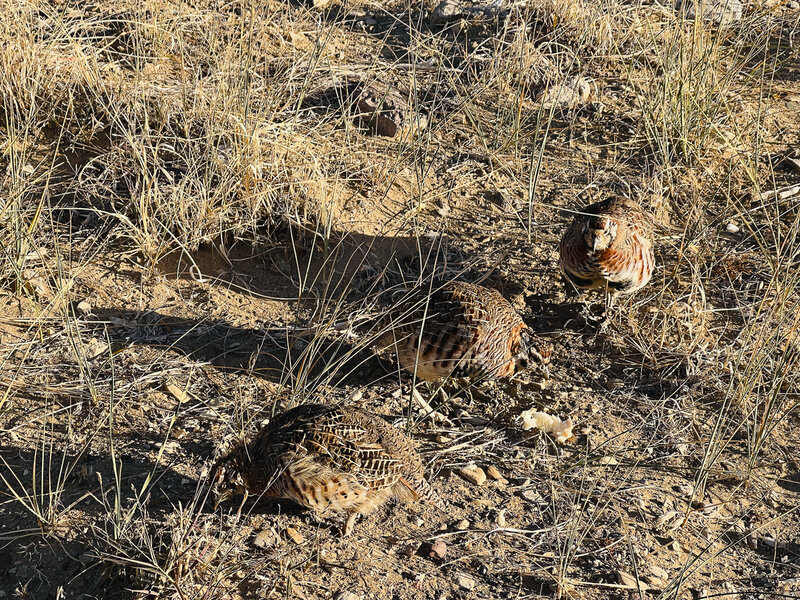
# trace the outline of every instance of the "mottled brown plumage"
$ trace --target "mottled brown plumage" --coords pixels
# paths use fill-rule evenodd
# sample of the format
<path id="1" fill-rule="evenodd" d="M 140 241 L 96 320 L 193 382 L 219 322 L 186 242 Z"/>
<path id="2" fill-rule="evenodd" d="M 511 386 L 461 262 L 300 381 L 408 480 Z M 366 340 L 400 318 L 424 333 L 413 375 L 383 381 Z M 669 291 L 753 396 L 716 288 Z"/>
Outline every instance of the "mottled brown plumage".
<path id="1" fill-rule="evenodd" d="M 404 501 L 426 500 L 442 508 L 442 502 L 425 479 L 423 464 L 410 439 L 379 416 L 360 409 L 309 404 L 296 407 L 279 415 L 258 433 L 250 443 L 240 446 L 220 461 L 224 478 L 229 480 L 232 474 L 240 474 L 244 487 L 249 493 L 290 499 L 316 512 L 345 511 L 352 515 L 368 513 L 389 499 Z M 346 533 L 351 529 L 354 519 L 349 518 Z"/>
<path id="2" fill-rule="evenodd" d="M 654 264 L 653 246 L 651 237 L 652 223 L 646 218 L 643 209 L 635 202 L 625 198 L 612 198 L 590 205 L 577 214 L 561 240 L 560 249 L 560 263 L 566 279 L 580 289 L 606 289 L 612 293 L 630 294 L 638 290 L 648 283 L 652 275 Z"/>
<path id="3" fill-rule="evenodd" d="M 433 381 L 446 376 L 494 379 L 512 376 L 517 371 L 537 366 L 546 375 L 552 346 L 534 334 L 510 304 L 498 291 L 475 284 L 460 282 L 450 282 L 443 285 L 424 286 L 412 291 L 393 313 L 386 325 L 388 332 L 380 341 L 379 348 L 394 351 L 401 367 L 416 374 L 419 379 Z"/>

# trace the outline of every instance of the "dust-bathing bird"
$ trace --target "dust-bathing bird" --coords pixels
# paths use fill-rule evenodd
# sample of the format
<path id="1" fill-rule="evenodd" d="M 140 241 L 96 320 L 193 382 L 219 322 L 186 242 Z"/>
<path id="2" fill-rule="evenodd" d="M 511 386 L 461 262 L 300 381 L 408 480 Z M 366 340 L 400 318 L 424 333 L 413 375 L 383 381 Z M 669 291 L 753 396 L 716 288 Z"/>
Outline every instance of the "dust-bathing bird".
<path id="1" fill-rule="evenodd" d="M 430 502 L 443 510 L 443 503 L 424 477 L 423 463 L 411 439 L 377 415 L 361 409 L 312 404 L 295 407 L 279 415 L 259 432 L 251 442 L 239 446 L 216 464 L 217 504 L 239 492 L 290 499 L 322 516 L 330 512 L 346 511 L 349 515 L 344 530 L 344 535 L 350 535 L 358 514 L 367 514 L 391 498 L 405 502 L 421 500 Z"/>

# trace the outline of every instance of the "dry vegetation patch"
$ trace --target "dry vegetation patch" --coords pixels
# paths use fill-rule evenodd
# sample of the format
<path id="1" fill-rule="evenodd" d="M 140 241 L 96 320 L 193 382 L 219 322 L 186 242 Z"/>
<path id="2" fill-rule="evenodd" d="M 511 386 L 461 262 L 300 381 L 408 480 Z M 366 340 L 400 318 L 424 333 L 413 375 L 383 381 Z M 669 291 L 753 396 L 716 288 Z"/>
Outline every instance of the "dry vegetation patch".
<path id="1" fill-rule="evenodd" d="M 800 589 L 798 417 L 800 394 L 800 10 L 795 2 L 745 2 L 737 18 L 689 18 L 668 4 L 617 1 L 443 2 L 95 2 L 2 0 L 0 27 L 0 598 L 624 598 L 795 597 Z M 427 506 L 383 507 L 343 540 L 337 518 L 318 521 L 289 503 L 254 499 L 213 508 L 208 469 L 220 452 L 252 434 L 277 411 L 306 401 L 347 402 L 379 412 L 417 439 L 432 484 L 449 503 L 447 516 Z M 424 416 L 407 375 L 372 352 L 376 326 L 399 288 L 432 276 L 479 281 L 498 289 L 555 347 L 548 386 L 523 378 L 510 384 L 417 388 L 436 413 Z M 606 327 L 598 330 L 595 297 L 584 304 L 566 296 L 558 269 L 558 241 L 572 211 L 616 193 L 635 197 L 654 215 L 657 272 L 642 293 L 616 302 Z M 522 413 L 569 419 L 571 438 L 523 429 Z"/>

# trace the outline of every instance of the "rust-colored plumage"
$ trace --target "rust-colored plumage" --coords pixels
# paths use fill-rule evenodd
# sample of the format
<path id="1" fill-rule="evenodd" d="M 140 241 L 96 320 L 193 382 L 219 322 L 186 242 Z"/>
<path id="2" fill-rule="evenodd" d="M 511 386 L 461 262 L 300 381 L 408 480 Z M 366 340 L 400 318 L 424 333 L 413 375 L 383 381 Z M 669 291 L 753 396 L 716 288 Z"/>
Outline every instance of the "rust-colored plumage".
<path id="1" fill-rule="evenodd" d="M 411 292 L 406 300 L 394 311 L 387 325 L 388 332 L 379 343 L 380 349 L 389 349 L 395 353 L 401 367 L 416 374 L 419 379 L 433 381 L 446 376 L 478 378 L 498 378 L 509 377 L 519 370 L 536 367 L 546 374 L 553 347 L 534 334 L 506 299 L 496 290 L 465 282 L 450 282 L 443 285 L 423 286 Z"/>
<path id="2" fill-rule="evenodd" d="M 634 201 L 624 198 L 612 198 L 590 205 L 577 214 L 561 240 L 560 249 L 560 263 L 566 279 L 580 289 L 606 289 L 610 292 L 629 294 L 638 290 L 648 283 L 652 275 L 654 264 L 651 224 L 640 206 Z"/>
<path id="3" fill-rule="evenodd" d="M 377 415 L 360 409 L 310 404 L 296 407 L 281 414 L 259 432 L 251 442 L 237 448 L 221 461 L 225 479 L 236 473 L 241 475 L 244 487 L 249 493 L 290 499 L 316 512 L 343 511 L 350 513 L 346 533 L 352 528 L 355 515 L 368 513 L 389 499 L 405 501 L 427 500 L 442 508 L 442 502 L 425 479 L 423 465 L 412 441 L 404 434 Z"/>

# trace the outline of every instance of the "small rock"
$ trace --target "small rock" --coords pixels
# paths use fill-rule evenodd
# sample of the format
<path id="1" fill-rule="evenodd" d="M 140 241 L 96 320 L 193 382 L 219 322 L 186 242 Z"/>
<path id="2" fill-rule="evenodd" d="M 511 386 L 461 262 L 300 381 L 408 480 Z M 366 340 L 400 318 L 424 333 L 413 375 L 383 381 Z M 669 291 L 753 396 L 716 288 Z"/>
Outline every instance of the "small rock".
<path id="1" fill-rule="evenodd" d="M 77 308 L 79 312 L 85 315 L 90 314 L 92 310 L 92 306 L 87 300 L 83 300 L 77 304 Z"/>
<path id="2" fill-rule="evenodd" d="M 660 591 L 666 589 L 667 585 L 667 580 L 653 575 L 649 575 L 642 578 L 648 585 L 650 590 L 658 590 Z"/>
<path id="3" fill-rule="evenodd" d="M 623 380 L 618 378 L 609 378 L 606 384 L 607 389 L 611 391 L 624 388 L 625 384 Z"/>
<path id="4" fill-rule="evenodd" d="M 302 544 L 304 542 L 304 538 L 300 532 L 295 529 L 291 527 L 286 527 L 285 532 L 286 536 L 294 543 L 298 545 Z"/>
<path id="5" fill-rule="evenodd" d="M 642 582 L 637 580 L 634 576 L 624 571 L 619 570 L 617 573 L 617 579 L 618 583 L 624 587 L 632 589 L 646 589 L 646 586 Z"/>
<path id="6" fill-rule="evenodd" d="M 467 591 L 473 590 L 476 584 L 474 579 L 465 575 L 458 575 L 456 578 L 456 583 L 458 586 L 460 588 Z"/>
<path id="7" fill-rule="evenodd" d="M 496 524 L 500 527 L 506 527 L 507 523 L 506 516 L 506 509 L 502 509 L 498 511 L 495 520 Z"/>
<path id="8" fill-rule="evenodd" d="M 786 549 L 786 543 L 776 541 L 776 539 L 770 536 L 762 536 L 762 541 L 768 548 L 773 549 Z"/>
<path id="9" fill-rule="evenodd" d="M 486 473 L 479 467 L 473 465 L 471 466 L 463 467 L 457 471 L 458 474 L 471 483 L 480 487 L 486 480 Z"/>
<path id="10" fill-rule="evenodd" d="M 411 520 L 413 524 L 418 527 L 422 527 L 424 524 L 424 520 L 418 516 Z"/>
<path id="11" fill-rule="evenodd" d="M 469 521 L 465 519 L 462 519 L 455 524 L 455 529 L 462 531 L 469 529 L 470 525 Z"/>
<path id="12" fill-rule="evenodd" d="M 362 600 L 362 597 L 349 591 L 339 591 L 334 598 L 334 600 Z"/>
<path id="13" fill-rule="evenodd" d="M 774 200 L 776 197 L 781 200 L 784 200 L 800 193 L 800 185 L 795 185 L 779 189 L 765 191 L 760 194 L 760 199 L 765 201 L 768 200 Z"/>
<path id="14" fill-rule="evenodd" d="M 489 465 L 486 469 L 486 474 L 488 478 L 492 480 L 499 481 L 507 483 L 507 481 L 497 467 L 493 465 Z"/>
<path id="15" fill-rule="evenodd" d="M 536 491 L 532 489 L 525 489 L 520 492 L 520 497 L 530 502 L 535 503 L 539 503 L 542 499 L 540 494 Z"/>
<path id="16" fill-rule="evenodd" d="M 729 233 L 734 234 L 739 232 L 740 230 L 739 226 L 731 222 L 726 225 L 726 231 Z"/>
<path id="17" fill-rule="evenodd" d="M 474 426 L 479 427 L 483 426 L 489 423 L 489 420 L 483 417 L 477 416 L 468 416 L 461 418 L 462 423 Z"/>
<path id="18" fill-rule="evenodd" d="M 431 14 L 431 22 L 435 24 L 441 24 L 460 18 L 464 13 L 461 4 L 455 0 L 442 0 L 434 9 Z"/>
<path id="19" fill-rule="evenodd" d="M 357 392 L 353 394 L 351 398 L 353 402 L 357 402 L 361 400 L 363 397 L 363 392 L 361 391 L 357 391 Z M 348 593 L 350 592 L 345 592 Z"/>
<path id="20" fill-rule="evenodd" d="M 447 552 L 447 546 L 445 542 L 441 540 L 436 540 L 431 546 L 429 553 L 429 557 L 438 560 L 444 560 L 446 556 Z"/>
<path id="21" fill-rule="evenodd" d="M 554 106 L 563 110 L 570 109 L 588 103 L 591 93 L 591 86 L 588 80 L 579 76 L 572 76 L 560 83 L 556 83 L 547 87 L 539 92 L 536 97 L 536 101 L 541 103 L 544 108 L 548 109 Z"/>
<path id="22" fill-rule="evenodd" d="M 674 551 L 679 553 L 683 552 L 683 549 L 680 543 L 676 540 L 669 545 L 670 549 Z"/>
<path id="23" fill-rule="evenodd" d="M 659 578 L 666 580 L 670 577 L 668 572 L 664 569 L 656 565 L 650 565 L 649 569 L 651 574 Z"/>
<path id="24" fill-rule="evenodd" d="M 260 548 L 267 548 L 273 546 L 275 543 L 275 539 L 271 531 L 267 529 L 263 529 L 255 534 L 253 541 L 254 545 Z"/>

